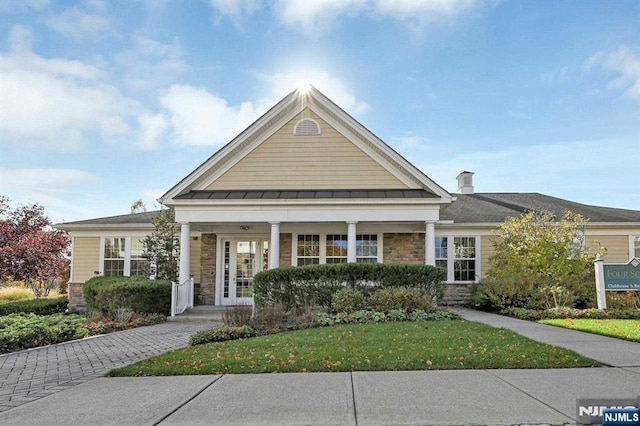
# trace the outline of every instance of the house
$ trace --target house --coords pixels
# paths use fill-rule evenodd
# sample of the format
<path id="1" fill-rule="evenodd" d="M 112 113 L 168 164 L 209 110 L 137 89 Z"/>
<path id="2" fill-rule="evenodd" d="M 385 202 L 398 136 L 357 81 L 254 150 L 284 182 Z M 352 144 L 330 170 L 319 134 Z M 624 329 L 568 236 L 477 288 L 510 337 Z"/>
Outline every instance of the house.
<path id="1" fill-rule="evenodd" d="M 444 267 L 448 270 L 449 298 L 459 300 L 468 297 L 470 285 L 486 274 L 493 248 L 490 238 L 498 223 L 532 209 L 550 210 L 561 215 L 568 209 L 590 218 L 588 237 L 597 240 L 608 248 L 607 262 L 625 262 L 640 255 L 640 211 L 589 206 L 535 193 L 474 193 L 473 173 L 464 171 L 458 175 L 459 194 L 450 194 L 312 86 L 306 91 L 295 90 L 162 196 L 161 203 L 174 208 L 176 220 L 181 226 L 180 283 L 194 276 L 196 304 L 229 305 L 251 303 L 251 278 L 261 270 L 283 266 L 347 262 L 424 263 Z M 73 240 L 70 286 L 70 305 L 72 309 L 83 305 L 81 289 L 84 282 L 95 275 L 136 275 L 143 261 L 141 239 L 153 230 L 152 221 L 157 211 L 58 224 L 58 228 L 69 232 Z"/>

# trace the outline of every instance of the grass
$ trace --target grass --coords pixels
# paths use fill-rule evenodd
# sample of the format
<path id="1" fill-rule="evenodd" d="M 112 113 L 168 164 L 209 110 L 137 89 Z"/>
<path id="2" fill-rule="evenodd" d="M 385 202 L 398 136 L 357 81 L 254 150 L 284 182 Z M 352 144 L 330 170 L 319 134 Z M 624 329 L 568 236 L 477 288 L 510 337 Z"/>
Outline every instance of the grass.
<path id="1" fill-rule="evenodd" d="M 0 287 L 0 303 L 5 302 L 9 302 L 19 300 L 27 300 L 35 298 L 33 292 L 29 289 L 23 287 L 15 286 L 10 286 L 6 287 Z"/>
<path id="2" fill-rule="evenodd" d="M 640 342 L 640 320 L 606 319 L 553 319 L 549 320 L 541 320 L 540 323 L 551 325 L 597 334 L 628 340 L 636 342 Z"/>
<path id="3" fill-rule="evenodd" d="M 533 368 L 592 367 L 600 364 L 566 349 L 535 342 L 508 330 L 494 328 L 483 324 L 459 320 L 428 322 L 399 322 L 368 324 L 353 324 L 302 330 L 247 339 L 201 345 L 173 351 L 109 372 L 108 376 L 138 376 L 296 372 L 385 371 L 399 370 Z"/>

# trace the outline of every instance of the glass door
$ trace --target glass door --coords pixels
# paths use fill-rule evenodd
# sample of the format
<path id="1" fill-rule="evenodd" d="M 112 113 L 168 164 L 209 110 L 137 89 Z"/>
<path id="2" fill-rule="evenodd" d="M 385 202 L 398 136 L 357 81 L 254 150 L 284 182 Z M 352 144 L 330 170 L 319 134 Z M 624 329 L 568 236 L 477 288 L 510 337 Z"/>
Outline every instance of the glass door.
<path id="1" fill-rule="evenodd" d="M 221 301 L 223 305 L 249 305 L 253 304 L 253 295 L 252 291 L 253 278 L 256 273 L 268 268 L 268 240 L 225 240 L 223 246 L 224 254 L 223 292 Z"/>

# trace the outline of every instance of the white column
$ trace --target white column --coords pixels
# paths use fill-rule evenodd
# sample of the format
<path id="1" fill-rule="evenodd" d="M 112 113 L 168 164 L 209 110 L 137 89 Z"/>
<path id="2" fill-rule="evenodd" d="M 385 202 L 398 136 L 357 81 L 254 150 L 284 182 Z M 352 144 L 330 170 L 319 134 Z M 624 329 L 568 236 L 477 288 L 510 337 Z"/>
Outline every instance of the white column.
<path id="1" fill-rule="evenodd" d="M 426 221 L 425 244 L 425 264 L 435 266 L 436 263 L 435 258 L 435 222 Z"/>
<path id="2" fill-rule="evenodd" d="M 347 238 L 348 236 L 347 245 L 347 262 L 351 263 L 357 261 L 356 254 L 356 221 L 348 221 L 348 231 Z"/>
<path id="3" fill-rule="evenodd" d="M 281 222 L 269 222 L 271 226 L 271 234 L 269 248 L 269 269 L 273 269 L 279 267 L 279 261 L 280 253 L 279 255 L 280 235 L 280 231 L 279 227 Z"/>
<path id="4" fill-rule="evenodd" d="M 594 262 L 596 289 L 597 305 L 599 310 L 606 310 L 607 308 L 606 295 L 604 285 L 604 276 L 603 261 L 598 254 Z"/>
<path id="5" fill-rule="evenodd" d="M 190 233 L 190 224 L 187 222 L 181 224 L 180 252 L 179 273 L 179 283 L 183 283 L 190 278 L 190 242 L 191 238 Z"/>

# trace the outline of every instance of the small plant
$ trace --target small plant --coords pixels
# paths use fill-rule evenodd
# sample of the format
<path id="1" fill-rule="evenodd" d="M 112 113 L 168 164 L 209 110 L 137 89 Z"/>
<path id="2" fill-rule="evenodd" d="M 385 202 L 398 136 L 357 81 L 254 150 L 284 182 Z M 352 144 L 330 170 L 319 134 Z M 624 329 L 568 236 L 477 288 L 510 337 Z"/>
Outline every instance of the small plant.
<path id="1" fill-rule="evenodd" d="M 347 314 L 355 312 L 364 308 L 365 302 L 363 293 L 359 290 L 348 288 L 343 288 L 332 295 L 332 302 L 331 302 L 333 311 L 337 313 L 347 313 Z"/>
<path id="2" fill-rule="evenodd" d="M 15 286 L 11 286 L 7 287 L 0 287 L 0 303 L 7 302 L 23 300 L 29 300 L 34 298 L 33 292 L 26 288 Z"/>
<path id="3" fill-rule="evenodd" d="M 387 312 L 387 316 L 389 320 L 394 321 L 406 321 L 408 318 L 407 311 L 404 309 L 392 309 Z"/>
<path id="4" fill-rule="evenodd" d="M 246 325 L 250 324 L 252 313 L 252 307 L 249 305 L 237 305 L 235 306 L 227 307 L 223 315 L 223 323 L 228 326 L 239 326 Z"/>
<path id="5" fill-rule="evenodd" d="M 191 336 L 190 341 L 190 346 L 199 345 L 216 342 L 219 342 L 244 338 L 253 337 L 257 334 L 252 327 L 246 325 L 240 326 L 232 326 L 223 325 L 215 327 L 209 329 L 203 330 Z"/>

